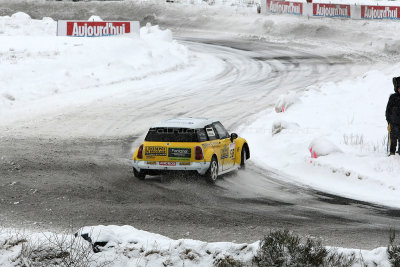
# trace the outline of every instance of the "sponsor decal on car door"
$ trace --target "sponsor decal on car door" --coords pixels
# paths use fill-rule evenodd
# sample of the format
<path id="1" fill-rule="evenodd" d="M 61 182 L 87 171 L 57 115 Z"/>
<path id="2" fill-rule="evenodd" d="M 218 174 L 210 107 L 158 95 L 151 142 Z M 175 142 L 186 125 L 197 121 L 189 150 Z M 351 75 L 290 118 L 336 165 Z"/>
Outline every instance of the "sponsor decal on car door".
<path id="1" fill-rule="evenodd" d="M 223 163 L 221 158 L 222 154 L 222 147 L 221 140 L 219 139 L 217 139 L 217 137 L 215 133 L 215 129 L 210 125 L 209 125 L 205 127 L 208 138 L 213 149 L 218 159 L 218 168 L 220 172 L 222 169 L 222 163 Z"/>
<path id="2" fill-rule="evenodd" d="M 221 154 L 222 170 L 224 171 L 229 169 L 233 167 L 234 161 L 234 144 L 232 145 L 231 143 L 230 136 L 228 132 L 220 122 L 214 122 L 213 125 L 217 132 L 219 137 L 219 140 L 221 140 Z"/>
<path id="3" fill-rule="evenodd" d="M 235 150 L 236 146 L 235 141 L 234 142 L 230 142 L 229 147 L 229 165 L 231 169 L 234 165 L 235 161 Z"/>
<path id="4" fill-rule="evenodd" d="M 222 140 L 223 144 L 223 170 L 227 170 L 233 167 L 234 163 L 235 148 L 235 144 L 234 142 L 232 143 L 230 139 L 231 138 L 227 138 Z"/>

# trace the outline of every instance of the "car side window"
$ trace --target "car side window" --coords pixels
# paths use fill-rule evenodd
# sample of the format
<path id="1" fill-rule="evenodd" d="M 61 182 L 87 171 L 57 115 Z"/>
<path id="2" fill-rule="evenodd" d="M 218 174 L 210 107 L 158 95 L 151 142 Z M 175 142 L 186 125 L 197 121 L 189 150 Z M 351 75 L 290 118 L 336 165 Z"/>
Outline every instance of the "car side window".
<path id="1" fill-rule="evenodd" d="M 227 131 L 220 122 L 214 122 L 213 125 L 215 128 L 217 132 L 220 139 L 224 139 L 229 138 L 229 133 Z"/>
<path id="2" fill-rule="evenodd" d="M 209 125 L 205 127 L 206 132 L 209 140 L 216 140 L 217 138 L 217 137 L 213 128 L 211 125 Z"/>
<path id="3" fill-rule="evenodd" d="M 199 143 L 200 142 L 204 142 L 208 140 L 207 138 L 207 134 L 205 130 L 203 129 L 196 129 L 198 138 Z"/>

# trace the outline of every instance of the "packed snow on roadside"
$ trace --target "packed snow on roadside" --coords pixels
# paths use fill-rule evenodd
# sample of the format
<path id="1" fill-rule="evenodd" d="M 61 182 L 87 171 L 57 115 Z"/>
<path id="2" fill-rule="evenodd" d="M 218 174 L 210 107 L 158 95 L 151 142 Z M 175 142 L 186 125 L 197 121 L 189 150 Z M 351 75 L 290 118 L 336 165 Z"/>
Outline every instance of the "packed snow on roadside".
<path id="1" fill-rule="evenodd" d="M 391 6 L 400 6 L 400 1 L 396 0 L 389 1 L 387 0 L 315 0 L 311 1 L 314 3 L 318 3 L 337 4 L 362 5 L 366 5 Z M 301 2 L 305 3 L 308 1 L 304 0 L 290 0 L 293 2 Z"/>
<path id="2" fill-rule="evenodd" d="M 63 94 L 75 92 L 74 100 L 65 104 L 69 105 L 76 101 L 83 101 L 84 96 L 79 93 L 83 91 L 96 91 L 96 98 L 112 93 L 105 86 L 126 81 L 140 80 L 164 73 L 178 70 L 187 66 L 193 56 L 186 47 L 174 41 L 170 30 L 162 30 L 157 26 L 148 25 L 142 28 L 139 36 L 128 36 L 93 38 L 76 38 L 56 36 L 57 23 L 49 17 L 38 20 L 31 19 L 28 14 L 19 12 L 10 16 L 0 17 L 0 113 L 2 118 L 1 122 L 18 117 L 19 112 L 31 113 L 37 111 L 42 111 L 47 107 L 51 110 L 65 102 Z M 41 104 L 40 107 L 27 107 L 32 101 L 53 97 L 46 105 Z M 92 16 L 89 20 L 102 20 L 96 16 Z"/>
<path id="3" fill-rule="evenodd" d="M 345 80 L 340 82 L 315 85 L 305 88 L 304 93 L 299 93 L 294 97 L 292 92 L 278 98 L 276 107 L 266 111 L 253 123 L 242 128 L 242 134 L 249 142 L 252 152 L 252 159 L 260 165 L 285 173 L 293 181 L 331 193 L 355 199 L 373 202 L 387 206 L 400 207 L 400 155 L 387 157 L 387 124 L 385 118 L 385 109 L 390 94 L 394 93 L 392 82 L 392 77 L 397 74 L 398 65 L 382 71 L 371 71 L 356 79 Z M 283 113 L 279 111 L 285 106 Z"/>
<path id="4" fill-rule="evenodd" d="M 239 244 L 228 242 L 205 242 L 188 239 L 174 240 L 164 236 L 136 229 L 130 226 L 100 226 L 85 227 L 77 231 L 77 237 L 71 234 L 37 233 L 23 233 L 12 230 L 6 230 L 0 233 L 0 265 L 4 267 L 28 264 L 28 258 L 42 265 L 61 264 L 63 255 L 68 260 L 78 261 L 89 266 L 97 266 L 101 265 L 118 267 L 127 266 L 213 266 L 216 261 L 227 258 L 249 264 L 259 248 L 259 242 L 249 244 L 245 243 Z M 390 265 L 385 247 L 378 248 L 373 250 L 361 250 L 330 247 L 327 249 L 348 255 L 354 253 L 356 260 L 354 266 L 360 266 L 360 261 L 367 265 L 385 267 Z M 93 254 L 91 244 L 86 241 L 89 236 L 92 244 L 102 244 L 95 247 L 101 252 Z M 65 254 L 66 250 L 71 254 Z M 80 236 L 85 236 L 85 240 Z"/>
<path id="5" fill-rule="evenodd" d="M 169 2 L 170 5 L 176 5 L 178 4 L 187 5 L 208 6 L 209 8 L 223 6 L 227 6 L 233 8 L 251 8 L 255 6 L 260 4 L 262 0 L 174 0 Z M 390 0 L 314 0 L 313 3 L 351 4 L 364 5 L 379 5 L 396 6 L 400 6 L 400 1 L 396 0 L 388 1 Z M 146 0 L 146 2 L 151 2 L 160 4 L 167 2 L 164 0 Z M 306 0 L 290 0 L 293 2 L 301 2 L 306 3 Z M 137 1 L 135 0 L 125 0 L 126 2 L 133 1 Z"/>

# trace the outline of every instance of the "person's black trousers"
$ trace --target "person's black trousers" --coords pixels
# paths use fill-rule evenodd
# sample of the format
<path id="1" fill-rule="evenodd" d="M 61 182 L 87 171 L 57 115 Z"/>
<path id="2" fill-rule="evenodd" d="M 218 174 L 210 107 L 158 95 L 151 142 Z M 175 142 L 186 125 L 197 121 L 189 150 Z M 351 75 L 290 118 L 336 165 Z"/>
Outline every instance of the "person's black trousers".
<path id="1" fill-rule="evenodd" d="M 400 125 L 389 125 L 391 126 L 390 130 L 390 153 L 394 153 L 396 152 L 396 148 L 400 138 Z"/>

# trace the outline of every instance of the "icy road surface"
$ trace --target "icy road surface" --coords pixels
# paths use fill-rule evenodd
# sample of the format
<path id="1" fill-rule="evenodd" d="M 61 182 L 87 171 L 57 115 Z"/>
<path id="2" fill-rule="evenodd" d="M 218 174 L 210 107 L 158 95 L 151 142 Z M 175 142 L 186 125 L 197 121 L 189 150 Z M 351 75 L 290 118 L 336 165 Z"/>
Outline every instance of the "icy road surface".
<path id="1" fill-rule="evenodd" d="M 360 60 L 354 55 L 355 63 L 341 55 L 323 56 L 260 41 L 239 39 L 232 40 L 195 38 L 181 35 L 181 42 L 198 53 L 199 59 L 189 67 L 138 81 L 128 80 L 106 85 L 113 93 L 93 102 L 60 109 L 56 112 L 2 127 L 0 176 L 1 176 L 0 196 L 1 224 L 14 227 L 33 227 L 56 230 L 64 227 L 105 224 L 132 225 L 137 228 L 176 238 L 189 238 L 210 241 L 226 241 L 249 242 L 258 240 L 272 228 L 286 227 L 299 233 L 322 237 L 326 244 L 346 247 L 371 248 L 386 245 L 388 227 L 398 225 L 398 211 L 365 203 L 324 194 L 305 187 L 279 181 L 279 174 L 268 172 L 252 164 L 245 170 L 222 177 L 214 187 L 195 177 L 152 177 L 144 181 L 133 178 L 129 161 L 133 148 L 139 144 L 149 126 L 162 118 L 180 116 L 204 116 L 217 117 L 232 131 L 240 125 L 250 124 L 257 113 L 272 105 L 277 96 L 291 89 L 300 90 L 318 81 L 334 80 L 343 75 L 359 74 L 364 69 L 356 65 Z"/>

